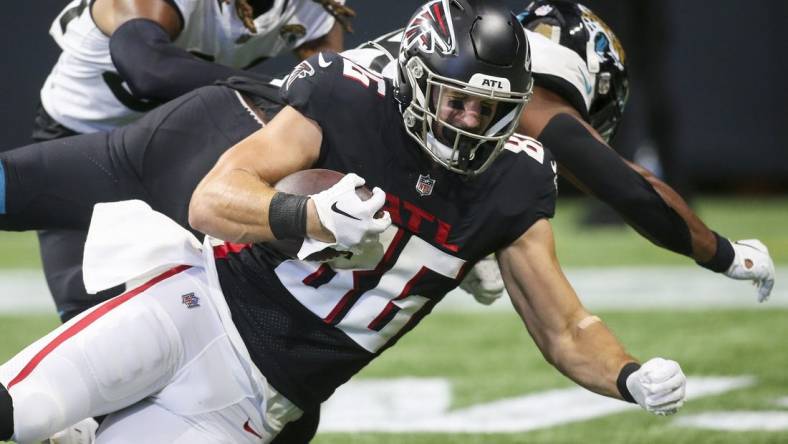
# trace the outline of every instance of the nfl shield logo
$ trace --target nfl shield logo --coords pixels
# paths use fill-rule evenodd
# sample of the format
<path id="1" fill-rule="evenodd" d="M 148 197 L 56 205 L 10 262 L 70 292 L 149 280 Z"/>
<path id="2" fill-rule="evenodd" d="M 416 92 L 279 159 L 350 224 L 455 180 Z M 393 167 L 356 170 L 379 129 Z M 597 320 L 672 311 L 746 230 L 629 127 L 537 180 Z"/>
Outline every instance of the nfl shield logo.
<path id="1" fill-rule="evenodd" d="M 199 307 L 199 297 L 195 296 L 194 293 L 187 293 L 189 294 L 182 295 L 182 303 L 187 306 L 186 307 L 190 309 L 192 308 Z"/>
<path id="2" fill-rule="evenodd" d="M 436 181 L 435 179 L 431 179 L 429 175 L 420 175 L 417 182 L 416 187 L 417 192 L 422 196 L 426 196 L 431 194 Z"/>

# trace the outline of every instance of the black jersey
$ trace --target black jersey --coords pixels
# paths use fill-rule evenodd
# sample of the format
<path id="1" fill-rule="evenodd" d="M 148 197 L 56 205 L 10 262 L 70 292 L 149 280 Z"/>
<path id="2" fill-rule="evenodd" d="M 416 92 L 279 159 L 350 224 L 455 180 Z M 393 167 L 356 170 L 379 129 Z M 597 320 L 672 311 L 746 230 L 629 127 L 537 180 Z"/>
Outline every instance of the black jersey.
<path id="1" fill-rule="evenodd" d="M 469 180 L 436 165 L 405 131 L 398 103 L 394 98 L 390 82 L 335 54 L 321 54 L 299 64 L 281 87 L 282 100 L 319 124 L 323 135 L 319 158 L 314 167 L 355 173 L 366 179 L 368 187 L 380 186 L 387 194 L 386 208 L 394 224 L 380 236 L 380 244 L 359 261 L 319 263 L 287 259 L 265 244 L 223 249 L 216 262 L 220 280 L 234 320 L 253 359 L 274 387 L 304 409 L 326 400 L 334 390 L 421 320 L 446 293 L 458 285 L 468 268 L 483 257 L 513 242 L 537 220 L 553 216 L 555 196 L 555 165 L 550 155 L 534 140 L 515 135 L 497 161 L 484 173 Z"/>

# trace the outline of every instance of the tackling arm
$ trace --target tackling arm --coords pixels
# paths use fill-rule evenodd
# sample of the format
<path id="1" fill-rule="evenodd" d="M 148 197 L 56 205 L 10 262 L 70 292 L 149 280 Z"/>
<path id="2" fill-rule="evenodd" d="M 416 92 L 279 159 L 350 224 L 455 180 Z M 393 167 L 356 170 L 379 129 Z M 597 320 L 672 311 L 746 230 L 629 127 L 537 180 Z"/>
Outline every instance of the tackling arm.
<path id="1" fill-rule="evenodd" d="M 182 32 L 183 24 L 175 7 L 163 0 L 96 0 L 91 11 L 97 26 L 102 32 L 110 37 L 109 47 L 113 63 L 136 97 L 164 101 L 172 99 L 197 88 L 234 76 L 256 77 L 267 82 L 271 78 L 255 73 L 229 67 L 197 58 L 185 50 L 174 45 L 173 40 Z"/>
<path id="2" fill-rule="evenodd" d="M 523 115 L 520 128 L 525 134 L 537 136 L 542 143 L 553 152 L 561 166 L 561 173 L 581 189 L 594 195 L 614 208 L 639 233 L 659 246 L 693 258 L 701 266 L 735 279 L 753 280 L 758 287 L 758 298 L 761 302 L 768 297 L 774 282 L 774 268 L 765 245 L 749 241 L 746 247 L 739 242 L 732 243 L 725 238 L 710 230 L 673 189 L 642 167 L 625 161 L 607 145 L 591 126 L 585 122 L 576 110 L 560 97 L 542 88 L 536 88 L 533 101 Z"/>
<path id="3" fill-rule="evenodd" d="M 498 258 L 506 288 L 516 310 L 523 320 L 528 331 L 547 360 L 565 375 L 584 387 L 603 395 L 636 402 L 648 411 L 657 414 L 672 414 L 683 404 L 685 378 L 677 363 L 656 357 L 640 367 L 598 317 L 591 315 L 582 305 L 560 269 L 555 252 L 552 230 L 548 220 L 542 219 L 536 223 L 514 243 L 498 252 Z"/>
<path id="4" fill-rule="evenodd" d="M 561 167 L 561 173 L 585 192 L 592 194 L 610 205 L 618 212 L 640 233 L 659 246 L 704 262 L 709 260 L 717 253 L 714 235 L 692 211 L 681 197 L 665 184 L 641 167 L 635 169 L 607 145 L 591 126 L 584 122 L 578 111 L 559 96 L 543 88 L 536 87 L 532 102 L 521 120 L 521 129 L 527 134 L 538 138 L 556 157 Z"/>

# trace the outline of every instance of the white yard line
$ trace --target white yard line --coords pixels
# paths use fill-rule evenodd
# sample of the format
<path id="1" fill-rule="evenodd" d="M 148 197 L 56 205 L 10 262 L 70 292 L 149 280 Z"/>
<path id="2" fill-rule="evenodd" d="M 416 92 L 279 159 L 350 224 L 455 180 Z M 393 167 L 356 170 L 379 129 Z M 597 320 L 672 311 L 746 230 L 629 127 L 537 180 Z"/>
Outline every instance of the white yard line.
<path id="1" fill-rule="evenodd" d="M 657 266 L 645 267 L 567 268 L 565 273 L 585 305 L 593 310 L 626 310 L 679 309 L 692 310 L 714 308 L 754 308 L 765 309 L 788 306 L 788 267 L 777 267 L 775 287 L 769 300 L 761 304 L 757 303 L 755 287 L 748 282 L 732 280 L 720 274 L 716 274 L 696 266 Z M 447 300 L 438 305 L 438 310 L 487 310 L 491 309 L 510 310 L 511 305 L 506 297 L 489 306 L 481 306 L 459 289 L 447 295 Z"/>
<path id="2" fill-rule="evenodd" d="M 582 388 L 557 389 L 529 394 L 514 398 L 508 398 L 451 411 L 451 388 L 449 382 L 440 378 L 419 379 L 415 378 L 385 379 L 356 380 L 342 386 L 322 407 L 320 432 L 394 432 L 477 433 L 511 433 L 541 429 L 574 422 L 582 421 L 627 411 L 638 411 L 637 406 L 595 394 Z M 754 385 L 756 379 L 746 376 L 733 377 L 690 377 L 687 384 L 687 397 L 690 403 L 693 399 L 720 394 Z"/>
<path id="3" fill-rule="evenodd" d="M 769 302 L 757 304 L 755 297 L 755 288 L 747 282 L 739 282 L 694 266 L 681 267 L 633 267 L 569 268 L 565 272 L 586 306 L 593 310 L 618 310 L 681 309 L 691 310 L 713 308 L 760 308 L 765 309 L 788 306 L 788 267 L 778 267 L 775 288 Z M 0 313 L 55 313 L 41 270 L 0 271 Z M 511 305 L 505 297 L 490 306 L 482 306 L 461 290 L 455 290 L 438 306 L 437 311 L 468 311 L 511 310 Z"/>
<path id="4" fill-rule="evenodd" d="M 55 314 L 55 307 L 48 290 L 42 270 L 5 270 L 0 273 L 0 313 L 42 313 Z"/>
<path id="5" fill-rule="evenodd" d="M 708 412 L 680 417 L 672 423 L 677 426 L 698 428 L 714 430 L 743 432 L 748 431 L 788 431 L 788 412 L 782 411 L 722 411 L 718 412 Z"/>

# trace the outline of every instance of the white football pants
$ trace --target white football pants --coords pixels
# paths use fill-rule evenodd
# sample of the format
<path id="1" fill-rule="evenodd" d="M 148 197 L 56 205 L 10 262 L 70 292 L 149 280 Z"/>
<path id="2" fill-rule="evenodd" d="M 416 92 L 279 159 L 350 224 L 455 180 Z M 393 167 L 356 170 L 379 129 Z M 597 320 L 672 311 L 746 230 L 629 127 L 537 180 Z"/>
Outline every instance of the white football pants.
<path id="1" fill-rule="evenodd" d="M 97 443 L 257 443 L 270 441 L 285 423 L 298 417 L 300 411 L 270 387 L 261 387 L 255 382 L 248 362 L 240 358 L 220 320 L 216 307 L 208 293 L 206 272 L 200 268 L 178 267 L 155 278 L 143 285 L 81 314 L 28 347 L 0 367 L 0 381 L 10 392 L 14 407 L 15 440 L 21 443 L 41 441 L 68 426 L 87 417 L 110 414 L 98 431 Z"/>

